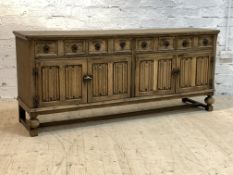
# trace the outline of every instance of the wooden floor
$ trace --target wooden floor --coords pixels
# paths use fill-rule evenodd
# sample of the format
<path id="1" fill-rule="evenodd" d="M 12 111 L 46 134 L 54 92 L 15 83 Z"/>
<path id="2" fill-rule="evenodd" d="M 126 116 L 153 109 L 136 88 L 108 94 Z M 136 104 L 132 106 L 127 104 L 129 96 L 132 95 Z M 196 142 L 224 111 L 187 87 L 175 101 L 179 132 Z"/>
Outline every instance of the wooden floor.
<path id="1" fill-rule="evenodd" d="M 203 110 L 190 108 L 169 112 L 148 114 L 134 117 L 88 122 L 70 125 L 45 128 L 39 129 L 39 136 L 33 138 L 29 137 L 27 131 L 18 123 L 17 114 L 17 105 L 16 101 L 0 101 L 0 175 L 111 175 L 219 175 L 233 175 L 233 97 L 216 97 L 215 111 L 211 112 L 207 112 Z M 116 113 L 120 111 L 127 110 L 148 108 L 165 105 L 161 103 L 149 103 L 145 105 L 131 106 L 121 108 L 115 107 L 61 114 L 46 116 L 41 116 L 40 119 L 46 121 L 55 116 L 59 118 L 70 117 L 90 116 L 94 114 L 99 114 L 104 110 L 107 114 Z M 168 104 L 181 104 L 180 100 L 173 100 Z"/>

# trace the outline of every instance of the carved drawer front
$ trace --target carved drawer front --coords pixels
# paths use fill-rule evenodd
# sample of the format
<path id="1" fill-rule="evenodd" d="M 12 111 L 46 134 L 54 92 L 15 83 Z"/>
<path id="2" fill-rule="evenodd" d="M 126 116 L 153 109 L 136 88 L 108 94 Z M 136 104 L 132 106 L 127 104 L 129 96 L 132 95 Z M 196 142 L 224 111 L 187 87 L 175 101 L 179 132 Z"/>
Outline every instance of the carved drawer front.
<path id="1" fill-rule="evenodd" d="M 89 43 L 89 53 L 93 54 L 104 53 L 108 52 L 108 44 L 107 40 L 103 39 L 97 39 L 93 40 L 90 40 Z"/>
<path id="2" fill-rule="evenodd" d="M 208 47 L 212 47 L 213 45 L 213 36 L 209 35 L 202 35 L 198 37 L 198 46 L 203 48 Z"/>
<path id="3" fill-rule="evenodd" d="M 115 39 L 114 42 L 114 51 L 117 52 L 131 52 L 131 39 L 125 39 L 121 38 L 123 39 Z"/>
<path id="4" fill-rule="evenodd" d="M 136 50 L 139 51 L 153 51 L 154 49 L 154 39 L 152 38 L 140 38 L 136 39 Z"/>
<path id="5" fill-rule="evenodd" d="M 35 44 L 35 55 L 36 57 L 45 56 L 57 56 L 58 50 L 58 42 L 56 41 L 36 41 Z"/>
<path id="6" fill-rule="evenodd" d="M 193 46 L 193 37 L 191 36 L 187 37 L 178 37 L 176 41 L 177 50 L 178 49 L 191 49 Z"/>
<path id="7" fill-rule="evenodd" d="M 141 55 L 137 57 L 136 64 L 136 96 L 156 95 L 157 94 L 170 94 L 175 92 L 174 79 L 172 75 L 173 68 L 175 68 L 175 63 L 176 61 L 174 56 L 170 55 L 156 55 L 158 56 L 150 55 Z"/>
<path id="8" fill-rule="evenodd" d="M 159 50 L 173 50 L 174 48 L 174 37 L 159 37 Z"/>
<path id="9" fill-rule="evenodd" d="M 65 40 L 64 43 L 64 49 L 65 55 L 72 55 L 81 54 L 85 53 L 85 41 L 83 40 Z"/>

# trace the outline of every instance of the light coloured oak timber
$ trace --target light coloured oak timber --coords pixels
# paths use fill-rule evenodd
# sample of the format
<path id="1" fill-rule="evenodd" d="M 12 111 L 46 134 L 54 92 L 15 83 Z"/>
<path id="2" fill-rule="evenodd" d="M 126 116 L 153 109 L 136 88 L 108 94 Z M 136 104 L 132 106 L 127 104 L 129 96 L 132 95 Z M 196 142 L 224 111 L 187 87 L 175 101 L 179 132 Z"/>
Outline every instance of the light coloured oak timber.
<path id="1" fill-rule="evenodd" d="M 219 31 L 214 29 L 181 28 L 179 29 L 157 29 L 123 30 L 81 31 L 14 31 L 16 38 L 17 60 L 18 90 L 19 111 L 19 119 L 25 118 L 25 112 L 28 112 L 30 116 L 34 116 L 29 123 L 37 120 L 38 115 L 82 109 L 98 108 L 102 106 L 124 105 L 128 103 L 141 103 L 149 101 L 158 101 L 179 98 L 195 106 L 200 106 L 209 111 L 213 110 L 213 105 L 198 103 L 187 97 L 206 95 L 210 100 L 214 93 L 214 68 L 215 60 L 217 35 Z M 29 130 L 31 135 L 34 136 L 38 134 L 38 128 L 33 128 L 33 131 Z M 43 123 L 34 126 L 40 127 Z M 22 122 L 27 127 L 27 122 Z"/>

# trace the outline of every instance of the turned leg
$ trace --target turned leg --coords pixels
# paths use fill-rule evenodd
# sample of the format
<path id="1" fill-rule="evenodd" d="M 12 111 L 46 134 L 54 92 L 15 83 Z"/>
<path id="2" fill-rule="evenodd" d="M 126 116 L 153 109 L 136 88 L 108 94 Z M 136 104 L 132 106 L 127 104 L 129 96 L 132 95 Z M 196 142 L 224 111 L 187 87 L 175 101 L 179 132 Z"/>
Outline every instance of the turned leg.
<path id="1" fill-rule="evenodd" d="M 208 111 L 213 111 L 214 98 L 210 95 L 208 95 L 204 100 L 206 104 L 205 110 L 206 109 Z"/>
<path id="2" fill-rule="evenodd" d="M 18 106 L 18 112 L 19 122 L 21 122 L 21 120 L 24 120 L 25 122 L 26 118 L 26 113 L 24 109 L 19 105 Z"/>
<path id="3" fill-rule="evenodd" d="M 29 114 L 30 116 L 30 120 L 28 121 L 29 127 L 29 132 L 30 136 L 35 137 L 33 136 L 38 136 L 38 128 L 40 124 L 39 119 L 38 121 L 37 116 L 35 113 L 31 113 Z"/>

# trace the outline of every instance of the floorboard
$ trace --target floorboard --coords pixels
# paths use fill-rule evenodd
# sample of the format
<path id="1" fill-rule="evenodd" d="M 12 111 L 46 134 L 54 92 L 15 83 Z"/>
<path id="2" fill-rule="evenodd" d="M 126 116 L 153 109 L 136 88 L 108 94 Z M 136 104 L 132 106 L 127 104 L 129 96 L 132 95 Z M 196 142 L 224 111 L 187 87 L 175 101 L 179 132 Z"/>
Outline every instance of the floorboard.
<path id="1" fill-rule="evenodd" d="M 14 100 L 6 100 L 0 101 L 0 175 L 112 175 L 222 175 L 233 175 L 233 97 L 223 96 L 218 96 L 216 100 L 215 108 L 213 112 L 208 112 L 204 110 L 193 108 L 157 113 L 149 113 L 135 116 L 114 119 L 93 121 L 78 123 L 70 125 L 48 127 L 39 129 L 39 137 L 29 137 L 28 133 L 22 125 L 18 123 L 17 110 L 17 102 Z M 180 100 L 172 100 L 167 102 L 148 103 L 135 106 L 113 107 L 101 109 L 85 110 L 45 116 L 40 116 L 40 121 L 47 121 L 70 118 L 90 117 L 94 115 L 100 115 L 103 110 L 109 115 L 125 111 L 129 111 L 135 109 L 147 109 L 164 106 L 182 104 Z M 203 97 L 194 99 L 203 101 Z"/>

